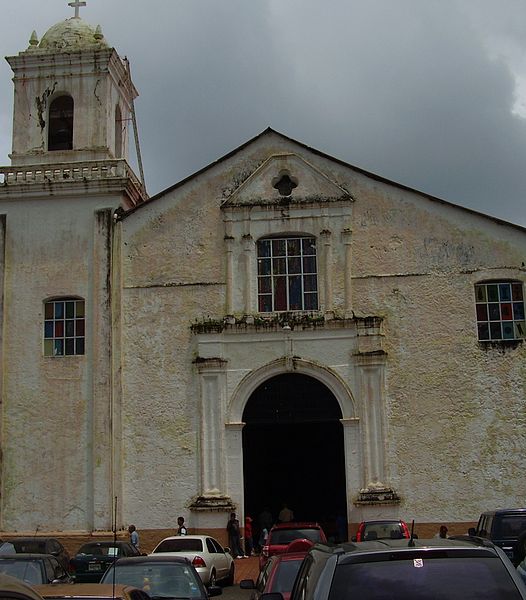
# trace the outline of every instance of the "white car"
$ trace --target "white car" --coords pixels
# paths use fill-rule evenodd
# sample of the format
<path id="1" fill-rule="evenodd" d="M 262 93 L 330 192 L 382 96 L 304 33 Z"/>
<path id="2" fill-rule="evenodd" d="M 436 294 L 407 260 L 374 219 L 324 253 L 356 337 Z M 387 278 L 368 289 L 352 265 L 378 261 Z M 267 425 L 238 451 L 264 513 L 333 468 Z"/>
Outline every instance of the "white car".
<path id="1" fill-rule="evenodd" d="M 235 571 L 234 561 L 228 548 L 223 548 L 217 540 L 209 536 L 201 535 L 187 535 L 185 536 L 173 536 L 163 539 L 154 549 L 152 554 L 159 554 L 186 557 L 196 569 L 203 582 L 206 586 L 212 586 L 219 582 L 233 586 Z"/>

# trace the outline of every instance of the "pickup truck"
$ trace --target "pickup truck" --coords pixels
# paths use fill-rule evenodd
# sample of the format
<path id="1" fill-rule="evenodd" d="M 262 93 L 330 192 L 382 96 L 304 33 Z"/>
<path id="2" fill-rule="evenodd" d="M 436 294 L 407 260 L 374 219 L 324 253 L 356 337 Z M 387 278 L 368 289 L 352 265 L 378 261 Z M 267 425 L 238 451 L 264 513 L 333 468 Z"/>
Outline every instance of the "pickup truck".
<path id="1" fill-rule="evenodd" d="M 526 508 L 515 508 L 513 509 L 502 509 L 487 511 L 481 514 L 476 528 L 471 528 L 468 534 L 488 539 L 503 550 L 516 567 L 524 558 L 526 554 Z"/>

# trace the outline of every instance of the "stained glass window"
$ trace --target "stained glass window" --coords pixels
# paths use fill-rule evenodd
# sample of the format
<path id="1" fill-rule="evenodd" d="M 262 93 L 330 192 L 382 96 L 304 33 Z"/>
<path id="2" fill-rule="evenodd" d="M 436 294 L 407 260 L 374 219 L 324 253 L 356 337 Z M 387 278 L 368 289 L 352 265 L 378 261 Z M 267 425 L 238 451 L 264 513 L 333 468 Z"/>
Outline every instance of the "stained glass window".
<path id="1" fill-rule="evenodd" d="M 258 277 L 258 312 L 298 311 L 303 310 L 313 311 L 318 309 L 317 274 L 316 243 L 315 238 L 300 237 L 288 237 L 284 238 L 273 238 L 260 240 L 257 245 Z"/>
<path id="2" fill-rule="evenodd" d="M 519 282 L 489 282 L 475 285 L 476 312 L 477 316 L 478 339 L 482 341 L 525 339 L 526 335 L 523 284 Z"/>
<path id="3" fill-rule="evenodd" d="M 71 298 L 62 298 L 44 303 L 44 356 L 54 356 L 83 355 L 85 346 L 85 305 L 83 300 Z"/>

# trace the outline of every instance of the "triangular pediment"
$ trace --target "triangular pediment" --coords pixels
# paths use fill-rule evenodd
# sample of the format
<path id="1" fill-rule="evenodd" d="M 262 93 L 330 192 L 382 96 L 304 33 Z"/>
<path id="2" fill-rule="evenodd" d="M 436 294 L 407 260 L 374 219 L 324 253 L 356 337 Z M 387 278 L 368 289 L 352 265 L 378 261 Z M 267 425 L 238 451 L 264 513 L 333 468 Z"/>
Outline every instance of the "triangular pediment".
<path id="1" fill-rule="evenodd" d="M 234 190 L 223 204 L 224 207 L 259 205 L 279 205 L 285 202 L 298 204 L 343 201 L 353 200 L 351 193 L 330 179 L 327 175 L 298 155 L 293 153 L 273 154 L 267 159 L 240 185 Z"/>

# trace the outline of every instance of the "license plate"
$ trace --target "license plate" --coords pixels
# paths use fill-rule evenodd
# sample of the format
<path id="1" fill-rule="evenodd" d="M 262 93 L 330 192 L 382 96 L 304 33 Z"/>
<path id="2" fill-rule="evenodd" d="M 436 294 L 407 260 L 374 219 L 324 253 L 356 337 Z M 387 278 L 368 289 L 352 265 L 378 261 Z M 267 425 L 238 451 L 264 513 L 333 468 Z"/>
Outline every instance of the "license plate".
<path id="1" fill-rule="evenodd" d="M 88 568 L 89 571 L 100 571 L 101 569 L 101 565 L 98 563 L 89 563 Z"/>

